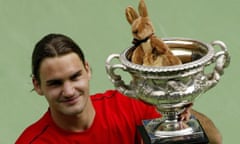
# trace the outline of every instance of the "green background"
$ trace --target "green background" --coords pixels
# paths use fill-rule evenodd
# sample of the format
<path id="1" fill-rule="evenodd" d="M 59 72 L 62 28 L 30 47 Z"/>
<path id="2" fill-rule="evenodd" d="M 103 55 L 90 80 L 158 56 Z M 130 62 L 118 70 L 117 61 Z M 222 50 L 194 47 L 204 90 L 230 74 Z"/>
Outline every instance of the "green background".
<path id="1" fill-rule="evenodd" d="M 14 142 L 24 128 L 39 118 L 47 110 L 47 105 L 44 97 L 38 96 L 35 92 L 31 92 L 32 87 L 30 75 L 31 73 L 31 53 L 35 43 L 44 35 L 50 33 L 63 33 L 73 38 L 84 50 L 90 64 L 93 70 L 92 85 L 91 93 L 102 92 L 113 87 L 106 75 L 104 66 L 107 56 L 112 53 L 119 53 L 131 45 L 132 37 L 130 31 L 130 27 L 125 18 L 124 9 L 129 5 L 137 6 L 139 0 L 67 0 L 0 0 L 0 97 L 0 112 L 1 116 L 0 121 L 0 144 L 10 144 Z M 146 0 L 149 13 L 155 27 L 156 33 L 159 37 L 185 37 L 199 40 L 208 43 L 214 40 L 222 40 L 228 47 L 229 52 L 231 56 L 231 63 L 229 67 L 225 69 L 225 73 L 216 87 L 196 99 L 194 108 L 205 114 L 212 119 L 223 135 L 223 143 L 228 144 L 232 144 L 237 143 L 238 139 L 239 125 L 240 118 L 239 105 L 240 98 L 238 95 L 239 66 L 236 59 L 239 57 L 240 41 L 240 21 L 239 16 L 240 10 L 238 1 L 222 0 Z"/>

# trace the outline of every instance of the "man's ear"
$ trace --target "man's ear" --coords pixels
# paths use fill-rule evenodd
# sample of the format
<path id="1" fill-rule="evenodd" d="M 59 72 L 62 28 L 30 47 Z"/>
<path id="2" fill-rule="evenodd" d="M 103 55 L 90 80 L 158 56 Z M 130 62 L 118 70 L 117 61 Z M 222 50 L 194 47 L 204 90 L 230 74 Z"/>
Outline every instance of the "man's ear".
<path id="1" fill-rule="evenodd" d="M 43 93 L 41 89 L 40 83 L 34 76 L 32 79 L 32 84 L 33 82 L 34 89 L 39 95 L 43 95 Z"/>
<path id="2" fill-rule="evenodd" d="M 91 79 L 91 76 L 92 70 L 88 62 L 85 62 L 85 65 L 84 63 L 86 71 L 88 75 L 89 79 Z"/>

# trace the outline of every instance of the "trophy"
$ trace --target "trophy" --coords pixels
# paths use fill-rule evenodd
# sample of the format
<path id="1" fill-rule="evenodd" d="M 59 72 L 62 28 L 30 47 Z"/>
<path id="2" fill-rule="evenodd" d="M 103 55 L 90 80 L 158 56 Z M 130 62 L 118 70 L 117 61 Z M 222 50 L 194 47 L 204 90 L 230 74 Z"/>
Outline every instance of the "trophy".
<path id="1" fill-rule="evenodd" d="M 219 81 L 224 72 L 224 68 L 228 66 L 230 62 L 230 57 L 228 53 L 226 45 L 221 41 L 217 40 L 210 43 L 205 43 L 197 40 L 186 38 L 164 38 L 163 40 L 171 49 L 174 55 L 179 57 L 183 63 L 179 65 L 167 66 L 145 66 L 132 63 L 129 59 L 135 46 L 126 49 L 120 54 L 112 54 L 108 56 L 105 67 L 108 75 L 115 88 L 127 96 L 136 98 L 152 105 L 156 106 L 157 109 L 164 117 L 142 121 L 143 127 L 140 132 L 146 144 L 177 143 L 207 143 L 208 139 L 204 131 L 196 117 L 184 122 L 179 119 L 179 115 L 185 110 L 186 106 L 194 102 L 195 99 L 203 93 L 216 85 Z M 130 83 L 126 83 L 120 75 L 125 73 L 126 71 L 131 77 Z M 214 50 L 219 47 L 221 49 Z M 114 59 L 118 60 L 113 62 Z M 123 73 L 119 74 L 122 70 Z"/>

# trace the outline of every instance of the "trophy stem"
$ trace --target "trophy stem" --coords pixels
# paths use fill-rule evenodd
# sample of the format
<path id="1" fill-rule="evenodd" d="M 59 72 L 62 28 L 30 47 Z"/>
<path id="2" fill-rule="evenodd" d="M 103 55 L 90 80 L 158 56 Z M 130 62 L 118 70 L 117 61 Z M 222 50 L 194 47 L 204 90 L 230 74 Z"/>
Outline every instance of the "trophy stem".
<path id="1" fill-rule="evenodd" d="M 155 129 L 154 135 L 158 137 L 170 137 L 183 135 L 187 135 L 193 133 L 193 131 L 194 131 L 192 127 L 191 127 L 187 124 L 182 121 L 175 120 L 169 121 L 170 120 L 165 120 L 163 123 L 159 124 L 159 125 L 156 130 Z"/>
<path id="2" fill-rule="evenodd" d="M 174 111 L 169 110 L 161 112 L 162 113 L 164 117 L 162 122 L 157 125 L 155 130 L 154 135 L 158 137 L 169 137 L 183 135 L 187 135 L 193 133 L 194 129 L 185 122 L 180 120 L 179 118 L 179 114 L 181 114 L 184 110 L 186 108 L 182 107 L 181 108 L 177 108 L 177 110 L 175 109 L 176 111 L 172 110 Z"/>

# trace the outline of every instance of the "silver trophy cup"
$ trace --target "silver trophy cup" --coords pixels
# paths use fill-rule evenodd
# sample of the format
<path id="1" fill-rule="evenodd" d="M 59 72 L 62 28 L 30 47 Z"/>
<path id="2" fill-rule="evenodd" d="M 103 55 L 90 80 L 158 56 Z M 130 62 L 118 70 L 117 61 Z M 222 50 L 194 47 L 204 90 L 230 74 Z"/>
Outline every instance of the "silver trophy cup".
<path id="1" fill-rule="evenodd" d="M 162 40 L 171 48 L 172 52 L 182 60 L 183 64 L 180 65 L 156 67 L 150 66 L 145 66 L 132 63 L 129 59 L 134 49 L 134 46 L 125 50 L 120 54 L 110 54 L 106 61 L 106 70 L 109 77 L 115 88 L 127 96 L 135 98 L 156 106 L 157 109 L 164 117 L 150 120 L 143 120 L 144 132 L 142 132 L 145 143 L 153 144 L 168 143 L 199 143 L 207 142 L 207 139 L 203 129 L 197 119 L 193 118 L 186 122 L 184 122 L 179 119 L 179 115 L 185 110 L 186 106 L 194 102 L 197 97 L 217 84 L 223 74 L 224 70 L 230 62 L 230 57 L 228 53 L 226 45 L 221 41 L 214 41 L 211 43 L 206 43 L 196 40 L 184 38 L 166 38 Z M 121 74 L 124 74 L 126 72 L 132 77 L 128 85 L 122 78 Z M 220 48 L 216 52 L 215 47 Z M 113 61 L 114 58 L 118 61 Z M 123 73 L 119 74 L 121 70 Z"/>

